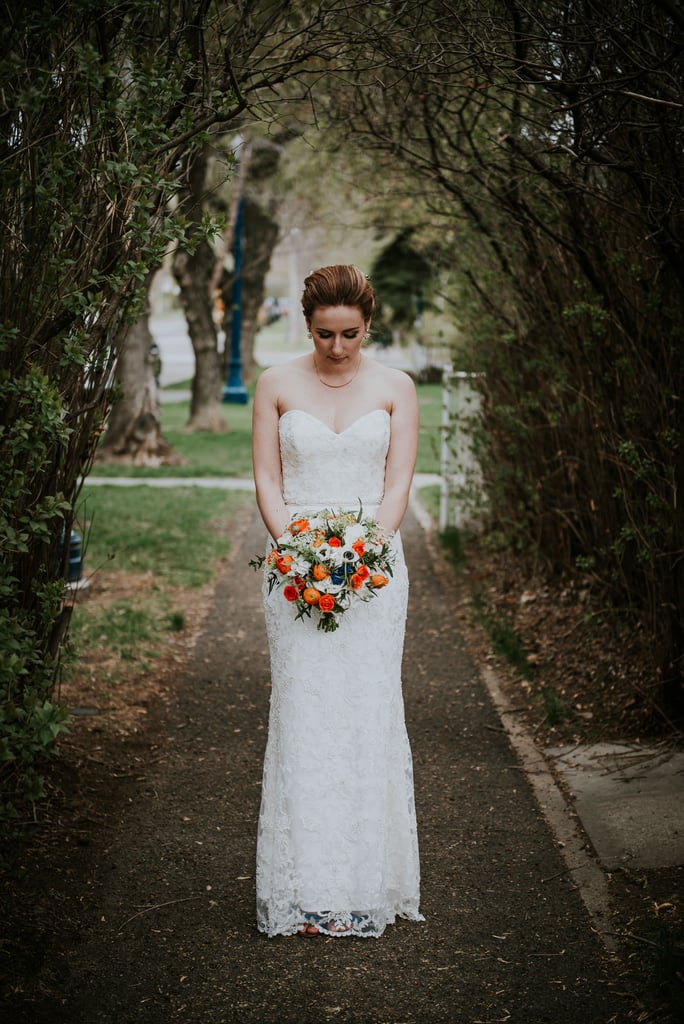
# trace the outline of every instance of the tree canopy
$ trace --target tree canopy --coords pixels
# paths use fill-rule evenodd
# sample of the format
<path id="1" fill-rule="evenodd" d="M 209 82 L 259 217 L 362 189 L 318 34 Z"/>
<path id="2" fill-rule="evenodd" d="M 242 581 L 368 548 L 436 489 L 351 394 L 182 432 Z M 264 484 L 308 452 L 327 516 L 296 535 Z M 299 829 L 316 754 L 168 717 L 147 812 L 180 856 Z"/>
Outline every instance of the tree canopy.
<path id="1" fill-rule="evenodd" d="M 1 22 L 0 205 L 3 245 L 0 251 L 0 560 L 0 648 L 11 653 L 0 664 L 0 777 L 5 791 L 35 795 L 40 789 L 33 761 L 50 746 L 61 726 L 61 712 L 50 700 L 69 611 L 62 606 L 63 580 L 74 499 L 92 458 L 109 407 L 122 323 L 136 318 L 148 278 L 173 240 L 192 246 L 221 225 L 204 219 L 188 239 L 182 211 L 172 211 L 194 147 L 249 108 L 266 119 L 283 83 L 318 74 L 321 66 L 341 53 L 340 15 L 347 16 L 349 4 L 258 1 L 254 3 L 184 2 L 67 0 L 59 4 L 3 4 Z"/>
<path id="2" fill-rule="evenodd" d="M 503 2 L 427 3 L 402 5 L 401 29 L 370 35 L 357 79 L 346 91 L 331 92 L 321 101 L 327 128 L 389 158 L 402 178 L 402 194 L 414 194 L 427 258 L 458 290 L 454 309 L 469 340 L 473 368 L 482 373 L 486 413 L 482 455 L 494 522 L 514 544 L 531 548 L 558 572 L 580 567 L 616 604 L 635 616 L 654 662 L 654 693 L 681 701 L 684 648 L 684 532 L 678 506 L 683 471 L 681 416 L 684 321 L 682 32 L 684 16 L 672 2 Z"/>

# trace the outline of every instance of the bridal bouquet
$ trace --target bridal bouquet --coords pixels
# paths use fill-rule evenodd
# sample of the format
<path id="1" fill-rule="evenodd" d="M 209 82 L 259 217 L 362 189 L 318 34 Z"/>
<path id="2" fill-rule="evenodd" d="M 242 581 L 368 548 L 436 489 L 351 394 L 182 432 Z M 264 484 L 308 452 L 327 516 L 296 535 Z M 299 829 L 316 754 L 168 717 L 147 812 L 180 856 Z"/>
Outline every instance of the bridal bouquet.
<path id="1" fill-rule="evenodd" d="M 357 602 L 370 600 L 378 590 L 387 585 L 392 574 L 394 555 L 390 547 L 391 535 L 385 534 L 374 519 L 364 518 L 360 506 L 358 514 L 325 510 L 293 520 L 276 542 L 276 546 L 269 554 L 249 562 L 254 569 L 264 568 L 270 592 L 276 587 L 281 590 L 283 598 L 297 608 L 296 619 L 318 615 L 317 628 L 330 632 L 338 629 L 340 616 Z"/>

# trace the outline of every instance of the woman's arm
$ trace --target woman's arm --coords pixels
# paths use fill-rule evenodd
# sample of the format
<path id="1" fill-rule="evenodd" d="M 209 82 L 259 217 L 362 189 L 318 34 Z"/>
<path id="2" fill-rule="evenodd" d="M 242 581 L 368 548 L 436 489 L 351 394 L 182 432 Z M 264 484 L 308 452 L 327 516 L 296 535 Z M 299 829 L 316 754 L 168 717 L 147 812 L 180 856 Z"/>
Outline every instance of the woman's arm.
<path id="1" fill-rule="evenodd" d="M 253 407 L 252 430 L 252 450 L 253 470 L 256 488 L 256 500 L 263 520 L 272 538 L 278 539 L 288 522 L 288 516 L 282 493 L 282 473 L 279 443 L 279 419 L 278 396 L 276 375 L 270 370 L 266 370 L 260 377 L 256 387 Z"/>
<path id="2" fill-rule="evenodd" d="M 413 382 L 408 375 L 400 371 L 396 371 L 396 379 L 393 383 L 394 398 L 391 416 L 391 438 L 386 464 L 384 497 L 378 511 L 378 520 L 385 529 L 394 531 L 398 529 L 407 508 L 417 453 L 419 413 L 416 391 Z"/>

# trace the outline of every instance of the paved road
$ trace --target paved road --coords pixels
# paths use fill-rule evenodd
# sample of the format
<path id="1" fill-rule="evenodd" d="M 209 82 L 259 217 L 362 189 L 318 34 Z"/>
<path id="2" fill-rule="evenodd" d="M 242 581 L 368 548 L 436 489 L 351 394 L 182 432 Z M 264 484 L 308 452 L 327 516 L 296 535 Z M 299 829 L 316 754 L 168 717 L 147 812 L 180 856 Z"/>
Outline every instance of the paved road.
<path id="1" fill-rule="evenodd" d="M 59 950 L 61 999 L 31 1008 L 31 1016 L 14 1018 L 18 1023 L 82 1024 L 315 1024 L 331 1021 L 347 1024 L 616 1024 L 627 1020 L 632 1000 L 617 990 L 615 969 L 592 930 L 589 918 L 488 696 L 458 634 L 448 571 L 441 570 L 415 517 L 409 516 L 403 534 L 412 581 L 404 675 L 408 726 L 413 746 L 422 861 L 424 925 L 399 921 L 379 940 L 265 938 L 256 932 L 254 921 L 254 845 L 268 705 L 268 666 L 258 583 L 246 562 L 263 544 L 263 530 L 255 516 L 246 522 L 189 667 L 173 687 L 169 703 L 148 734 L 130 745 L 130 772 L 112 788 L 109 820 L 92 828 L 86 853 L 91 878 L 80 898 L 79 927 L 52 939 Z M 311 737 L 312 771 L 325 771 L 325 737 Z"/>

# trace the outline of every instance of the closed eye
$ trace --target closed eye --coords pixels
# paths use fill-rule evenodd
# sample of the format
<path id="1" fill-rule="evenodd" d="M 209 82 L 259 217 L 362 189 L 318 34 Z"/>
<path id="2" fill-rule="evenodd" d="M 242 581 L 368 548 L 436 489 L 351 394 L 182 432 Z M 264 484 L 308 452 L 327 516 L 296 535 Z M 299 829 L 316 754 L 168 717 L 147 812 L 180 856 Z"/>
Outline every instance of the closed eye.
<path id="1" fill-rule="evenodd" d="M 358 328 L 351 331 L 343 332 L 344 338 L 348 340 L 352 340 L 358 337 L 359 332 Z M 323 340 L 329 340 L 334 334 L 320 330 L 316 331 L 319 338 Z"/>

